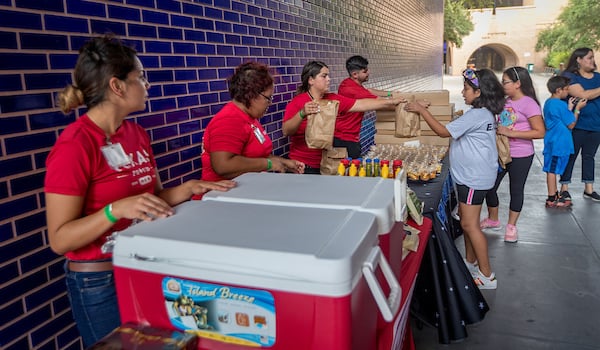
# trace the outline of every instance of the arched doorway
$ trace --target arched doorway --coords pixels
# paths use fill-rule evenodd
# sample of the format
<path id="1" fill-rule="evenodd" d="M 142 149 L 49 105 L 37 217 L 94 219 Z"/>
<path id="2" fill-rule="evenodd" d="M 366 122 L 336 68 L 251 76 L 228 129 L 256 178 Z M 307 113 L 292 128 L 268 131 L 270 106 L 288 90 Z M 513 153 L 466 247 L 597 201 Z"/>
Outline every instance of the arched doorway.
<path id="1" fill-rule="evenodd" d="M 478 69 L 487 68 L 500 73 L 505 67 L 514 66 L 518 64 L 517 56 L 511 48 L 501 44 L 488 44 L 490 45 L 485 45 L 479 48 L 472 53 L 467 62 L 467 66 L 473 66 Z"/>

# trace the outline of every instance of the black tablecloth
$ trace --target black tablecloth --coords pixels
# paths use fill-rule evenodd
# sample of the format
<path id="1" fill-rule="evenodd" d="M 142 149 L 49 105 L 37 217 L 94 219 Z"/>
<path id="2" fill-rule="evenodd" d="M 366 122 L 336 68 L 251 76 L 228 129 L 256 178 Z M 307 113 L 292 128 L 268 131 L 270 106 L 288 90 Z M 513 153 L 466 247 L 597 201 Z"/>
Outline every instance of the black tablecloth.
<path id="1" fill-rule="evenodd" d="M 411 314 L 418 320 L 438 328 L 439 342 L 446 344 L 468 337 L 466 325 L 482 321 L 489 308 L 483 296 L 475 284 L 454 243 L 454 239 L 462 234 L 459 222 L 451 217 L 450 213 L 456 204 L 452 181 L 448 167 L 448 161 L 447 156 L 444 160 L 441 174 L 435 179 L 425 183 L 409 181 L 408 185 L 424 203 L 424 215 L 432 219 L 433 223 L 432 233 L 421 265 L 416 283 L 411 306 Z"/>

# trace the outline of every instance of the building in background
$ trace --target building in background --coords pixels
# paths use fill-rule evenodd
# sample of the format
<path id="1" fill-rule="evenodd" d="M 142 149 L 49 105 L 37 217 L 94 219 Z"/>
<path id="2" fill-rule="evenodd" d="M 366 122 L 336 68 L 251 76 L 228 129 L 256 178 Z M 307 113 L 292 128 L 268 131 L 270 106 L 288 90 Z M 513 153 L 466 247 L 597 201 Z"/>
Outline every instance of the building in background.
<path id="1" fill-rule="evenodd" d="M 478 68 L 488 68 L 501 72 L 505 67 L 516 66 L 526 67 L 532 72 L 542 72 L 546 69 L 544 61 L 547 52 L 536 52 L 535 47 L 538 33 L 552 24 L 557 18 L 568 3 L 568 0 L 530 0 L 516 1 L 512 0 L 509 4 L 515 6 L 470 10 L 475 30 L 464 38 L 462 47 L 458 48 L 451 45 L 446 48 L 446 74 L 457 75 L 468 66 L 474 66 Z"/>

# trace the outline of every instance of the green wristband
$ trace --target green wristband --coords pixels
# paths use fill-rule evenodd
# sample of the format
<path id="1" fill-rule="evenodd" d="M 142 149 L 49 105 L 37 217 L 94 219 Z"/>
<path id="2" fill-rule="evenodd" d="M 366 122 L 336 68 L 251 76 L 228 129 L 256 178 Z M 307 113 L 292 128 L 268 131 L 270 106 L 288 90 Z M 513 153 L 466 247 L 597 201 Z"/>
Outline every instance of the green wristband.
<path id="1" fill-rule="evenodd" d="M 299 114 L 302 120 L 304 120 L 306 117 L 304 114 L 303 110 L 301 110 L 300 109 Z"/>
<path id="2" fill-rule="evenodd" d="M 268 157 L 267 160 L 267 168 L 266 170 L 268 171 L 272 169 L 272 162 Z"/>
<path id="3" fill-rule="evenodd" d="M 110 222 L 114 224 L 115 223 L 119 220 L 118 219 L 112 215 L 112 203 L 104 207 L 104 213 L 106 217 Z"/>

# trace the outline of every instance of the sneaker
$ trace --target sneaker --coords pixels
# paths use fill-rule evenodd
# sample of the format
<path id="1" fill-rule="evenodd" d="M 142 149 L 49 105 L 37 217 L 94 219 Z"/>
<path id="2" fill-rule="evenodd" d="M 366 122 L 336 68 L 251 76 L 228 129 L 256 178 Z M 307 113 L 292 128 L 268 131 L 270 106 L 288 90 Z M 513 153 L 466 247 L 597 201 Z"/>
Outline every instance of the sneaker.
<path id="1" fill-rule="evenodd" d="M 479 289 L 497 289 L 497 280 L 493 271 L 489 277 L 484 276 L 482 272 L 477 268 L 477 275 L 473 277 L 475 283 Z"/>
<path id="2" fill-rule="evenodd" d="M 492 220 L 489 218 L 484 218 L 480 223 L 480 228 L 483 229 L 492 229 L 496 230 L 501 228 L 501 226 L 500 221 Z"/>
<path id="3" fill-rule="evenodd" d="M 593 192 L 589 194 L 584 191 L 583 196 L 584 198 L 589 199 L 590 199 L 597 202 L 600 201 L 600 196 L 597 192 L 593 191 Z"/>
<path id="4" fill-rule="evenodd" d="M 473 263 L 468 262 L 464 257 L 463 259 L 464 263 L 468 269 L 471 275 L 475 278 L 479 270 L 478 266 L 478 262 L 476 261 Z"/>
<path id="5" fill-rule="evenodd" d="M 504 241 L 512 243 L 517 242 L 518 238 L 518 235 L 516 226 L 511 224 L 507 224 L 506 226 L 505 233 Z"/>
<path id="6" fill-rule="evenodd" d="M 559 196 L 563 201 L 566 205 L 567 206 L 571 206 L 572 202 L 571 196 L 569 192 L 567 191 L 562 191 Z"/>

